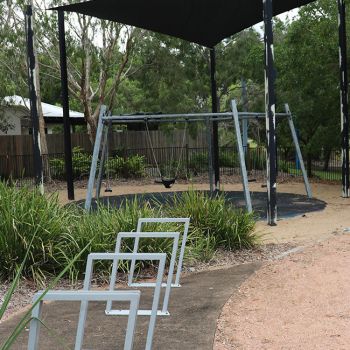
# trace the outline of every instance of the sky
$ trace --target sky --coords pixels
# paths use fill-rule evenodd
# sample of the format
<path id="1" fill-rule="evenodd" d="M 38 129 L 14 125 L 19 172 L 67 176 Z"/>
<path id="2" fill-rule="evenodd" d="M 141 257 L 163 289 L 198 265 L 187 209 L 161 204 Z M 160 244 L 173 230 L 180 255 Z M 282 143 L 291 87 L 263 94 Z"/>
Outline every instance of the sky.
<path id="1" fill-rule="evenodd" d="M 281 19 L 283 21 L 287 20 L 288 17 L 291 21 L 298 13 L 298 9 L 294 9 L 294 10 L 289 11 L 282 14 L 278 16 L 277 17 Z M 263 34 L 263 22 L 261 22 L 254 26 L 254 27 L 259 33 Z"/>

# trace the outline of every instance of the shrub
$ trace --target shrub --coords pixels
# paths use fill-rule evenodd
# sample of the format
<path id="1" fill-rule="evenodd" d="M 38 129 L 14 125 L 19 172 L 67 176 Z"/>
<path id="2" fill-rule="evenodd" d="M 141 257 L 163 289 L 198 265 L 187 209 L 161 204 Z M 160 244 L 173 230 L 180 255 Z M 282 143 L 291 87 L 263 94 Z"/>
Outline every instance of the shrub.
<path id="1" fill-rule="evenodd" d="M 57 197 L 45 198 L 35 191 L 30 191 L 24 188 L 19 188 L 9 187 L 4 183 L 0 181 L 0 267 L 0 276 L 3 278 L 8 278 L 12 279 L 15 275 L 18 268 L 23 261 L 32 239 L 33 240 L 28 257 L 23 268 L 23 274 L 26 276 L 32 276 L 38 281 L 44 281 L 46 274 L 55 274 L 57 267 L 61 267 L 61 257 L 60 250 L 64 251 L 66 247 L 70 246 L 72 239 L 69 229 L 72 215 L 67 209 L 60 206 Z"/>
<path id="2" fill-rule="evenodd" d="M 92 160 L 92 156 L 91 155 L 86 153 L 81 147 L 76 147 L 72 150 L 73 154 L 72 157 L 73 169 L 74 177 L 76 178 L 85 177 L 89 175 Z"/>
<path id="3" fill-rule="evenodd" d="M 180 162 L 178 160 L 174 160 L 171 162 L 166 163 L 168 164 L 161 164 L 160 167 L 160 171 L 164 178 L 171 178 L 176 176 L 177 179 L 187 179 L 188 176 L 186 166 L 183 162 L 178 163 Z"/>
<path id="4" fill-rule="evenodd" d="M 279 161 L 278 162 L 278 170 L 281 172 L 286 173 L 290 173 L 290 168 L 294 167 L 289 165 L 291 164 L 287 162 L 289 161 L 281 160 Z"/>
<path id="5" fill-rule="evenodd" d="M 70 266 L 68 274 L 72 281 L 84 273 L 87 255 L 91 252 L 110 252 L 114 250 L 117 233 L 121 231 L 129 232 L 135 229 L 139 217 L 191 217 L 191 225 L 185 254 L 186 260 L 210 260 L 217 248 L 233 249 L 252 246 L 257 242 L 257 238 L 253 233 L 255 223 L 253 215 L 238 211 L 226 203 L 223 195 L 212 197 L 208 194 L 193 191 L 176 195 L 167 203 L 163 205 L 154 201 L 148 202 L 136 199 L 127 201 L 117 210 L 108 206 L 99 208 L 90 214 L 75 205 L 60 206 L 57 196 L 43 197 L 38 192 L 23 188 L 9 187 L 4 183 L 0 183 L 0 279 L 12 279 L 24 259 L 23 276 L 34 278 L 36 282 L 44 283 L 47 276 L 55 275 L 62 270 L 62 266 Z M 172 248 L 172 240 L 141 239 L 140 252 L 170 252 Z M 111 263 L 101 263 L 96 266 L 98 273 L 103 274 L 109 271 Z M 133 240 L 124 240 L 123 251 L 131 251 L 133 247 Z M 167 230 L 178 231 L 179 227 L 169 224 Z M 150 225 L 147 230 L 161 229 Z M 80 257 L 72 265 L 71 262 L 81 253 Z M 29 248 L 28 259 L 24 258 Z"/>
<path id="6" fill-rule="evenodd" d="M 223 167 L 234 168 L 239 166 L 239 162 L 237 158 L 237 155 L 232 151 L 234 150 L 225 150 L 227 151 L 222 150 L 220 151 L 219 160 L 219 165 Z"/>
<path id="7" fill-rule="evenodd" d="M 135 178 L 139 178 L 145 176 L 145 156 L 135 155 L 125 159 L 121 157 L 117 156 L 108 159 L 106 163 L 106 169 L 108 169 L 112 177 Z"/>
<path id="8" fill-rule="evenodd" d="M 134 156 L 128 157 L 125 162 L 124 178 L 125 177 L 135 177 L 137 178 L 145 176 L 145 156 L 136 155 Z"/>
<path id="9" fill-rule="evenodd" d="M 250 149 L 247 157 L 248 165 L 249 169 L 256 170 L 262 170 L 266 169 L 266 152 L 265 150 L 260 148 L 255 148 L 257 149 Z"/>
<path id="10" fill-rule="evenodd" d="M 74 178 L 87 177 L 89 174 L 92 158 L 90 154 L 85 153 L 81 147 L 74 147 L 72 151 L 72 156 L 73 174 Z M 55 179 L 65 179 L 65 162 L 63 158 L 54 158 L 49 160 L 50 170 L 51 177 Z"/>
<path id="11" fill-rule="evenodd" d="M 208 154 L 205 152 L 199 152 L 201 153 L 196 153 L 190 157 L 189 166 L 190 169 L 195 173 L 200 173 L 204 171 L 204 172 L 208 170 L 208 165 L 209 163 L 208 158 Z"/>
<path id="12" fill-rule="evenodd" d="M 226 202 L 224 194 L 217 194 L 212 197 L 210 194 L 192 190 L 181 194 L 174 194 L 173 203 L 168 205 L 168 214 L 177 217 L 191 217 L 191 224 L 192 230 L 198 230 L 201 236 L 210 238 L 215 249 L 221 247 L 230 250 L 241 248 L 251 248 L 256 242 L 257 238 L 254 233 L 255 221 L 254 215 L 236 209 L 231 205 Z"/>

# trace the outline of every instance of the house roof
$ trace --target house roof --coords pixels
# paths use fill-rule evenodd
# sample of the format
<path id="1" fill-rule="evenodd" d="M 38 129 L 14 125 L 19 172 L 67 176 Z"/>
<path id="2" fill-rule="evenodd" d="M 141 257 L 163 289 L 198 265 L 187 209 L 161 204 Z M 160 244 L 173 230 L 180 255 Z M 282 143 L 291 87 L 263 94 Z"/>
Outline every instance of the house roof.
<path id="1" fill-rule="evenodd" d="M 126 24 L 176 37 L 208 47 L 213 47 L 224 39 L 258 23 L 263 20 L 263 0 L 126 0 L 93 0 L 54 8 L 56 10 L 60 10 L 79 13 Z M 277 15 L 312 2 L 316 0 L 273 0 L 273 14 Z"/>
<path id="2" fill-rule="evenodd" d="M 42 106 L 44 118 L 47 119 L 53 118 L 51 119 L 63 118 L 63 111 L 62 107 L 57 106 L 45 103 L 42 102 Z M 8 96 L 3 99 L 5 103 L 9 105 L 10 106 L 19 107 L 23 107 L 29 111 L 30 111 L 30 102 L 28 98 L 24 98 L 20 96 L 16 95 L 12 96 Z M 79 112 L 74 111 L 70 111 L 70 118 L 79 119 L 84 119 L 84 114 Z"/>

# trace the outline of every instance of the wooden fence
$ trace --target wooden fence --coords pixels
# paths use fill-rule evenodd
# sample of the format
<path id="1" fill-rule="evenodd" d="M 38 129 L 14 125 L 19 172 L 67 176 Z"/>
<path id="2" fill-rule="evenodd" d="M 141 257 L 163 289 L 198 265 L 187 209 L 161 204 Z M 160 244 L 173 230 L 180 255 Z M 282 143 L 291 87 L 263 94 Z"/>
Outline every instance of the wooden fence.
<path id="1" fill-rule="evenodd" d="M 149 143 L 146 131 L 126 131 L 111 133 L 109 140 L 109 146 L 110 150 L 125 149 L 131 150 L 149 148 Z M 32 135 L 19 135 L 17 136 L 0 136 L 0 156 L 28 156 L 33 154 L 32 139 Z M 176 131 L 168 135 L 162 131 L 150 131 L 151 140 L 154 148 L 173 147 L 181 147 L 183 140 L 183 131 Z M 54 134 L 52 135 L 47 135 L 48 150 L 49 154 L 64 154 L 64 139 L 62 134 Z M 72 147 L 80 147 L 87 152 L 92 152 L 93 147 L 87 134 L 72 134 Z M 191 148 L 199 148 L 206 147 L 207 143 L 207 137 L 205 132 L 198 132 L 197 136 L 193 139 L 187 134 L 185 138 L 185 143 Z"/>

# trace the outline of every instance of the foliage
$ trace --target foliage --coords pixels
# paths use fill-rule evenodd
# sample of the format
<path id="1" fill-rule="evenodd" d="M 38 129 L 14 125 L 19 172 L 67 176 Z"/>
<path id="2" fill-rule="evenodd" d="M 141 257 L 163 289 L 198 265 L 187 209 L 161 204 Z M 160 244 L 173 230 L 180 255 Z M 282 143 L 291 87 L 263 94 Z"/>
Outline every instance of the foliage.
<path id="1" fill-rule="evenodd" d="M 234 168 L 239 166 L 239 162 L 237 154 L 232 148 L 227 148 L 229 149 L 221 149 L 219 155 L 219 163 L 221 167 L 225 167 Z"/>
<path id="2" fill-rule="evenodd" d="M 18 323 L 17 323 L 9 337 L 1 344 L 1 350 L 7 350 L 11 349 L 19 335 L 22 333 L 31 320 L 31 314 L 34 308 L 41 302 L 44 297 L 50 290 L 56 286 L 58 282 L 69 270 L 73 266 L 77 260 L 85 251 L 88 246 L 86 246 L 83 250 L 76 255 L 70 262 L 53 280 L 43 292 L 43 293 L 32 305 L 24 314 Z M 1 321 L 6 311 L 15 291 L 19 284 L 20 279 L 23 272 L 24 267 L 26 264 L 32 248 L 35 237 L 35 235 L 33 235 L 21 264 L 18 269 L 10 287 L 6 294 L 2 304 L 0 308 L 0 321 Z"/>
<path id="3" fill-rule="evenodd" d="M 145 176 L 145 157 L 138 155 L 134 155 L 129 157 L 125 158 L 117 156 L 108 159 L 106 163 L 106 168 L 110 173 L 111 177 L 134 178 L 139 178 Z"/>
<path id="4" fill-rule="evenodd" d="M 340 145 L 339 93 L 339 74 L 337 8 L 337 3 L 324 0 L 320 0 L 300 9 L 298 18 L 280 29 L 280 39 L 276 44 L 276 63 L 278 72 L 277 89 L 281 102 L 286 101 L 288 102 L 294 115 L 301 142 L 305 150 L 311 168 L 311 157 L 316 157 L 321 149 L 332 149 Z M 281 126 L 279 128 L 279 142 L 283 147 L 291 144 L 290 132 L 287 125 Z"/>
<path id="5" fill-rule="evenodd" d="M 23 273 L 24 276 L 31 276 L 39 282 L 43 282 L 48 274 L 56 274 L 61 268 L 66 261 L 64 255 L 65 247 L 72 245 L 74 242 L 70 229 L 71 221 L 79 219 L 67 208 L 61 208 L 56 197 L 45 198 L 35 191 L 30 191 L 25 188 L 8 187 L 6 183 L 0 182 L 0 196 L 1 200 L 0 209 L 0 263 L 1 267 L 0 278 L 14 278 L 19 267 L 24 260 Z M 25 257 L 29 249 L 29 255 L 26 260 Z"/>
<path id="6" fill-rule="evenodd" d="M 209 160 L 208 159 L 208 152 L 199 152 L 192 155 L 189 162 L 189 168 L 195 173 L 199 173 L 206 172 L 208 169 Z M 235 168 L 239 166 L 239 162 L 237 154 L 231 147 L 227 149 L 221 149 L 219 153 L 219 163 L 221 167 Z"/>
<path id="7" fill-rule="evenodd" d="M 90 169 L 92 159 L 91 155 L 86 153 L 81 147 L 74 147 L 72 151 L 72 158 L 73 174 L 74 178 L 79 178 L 88 176 Z M 63 158 L 54 158 L 49 160 L 49 162 L 51 173 L 51 177 L 54 179 L 65 179 L 65 162 Z"/>
<path id="8" fill-rule="evenodd" d="M 199 174 L 208 169 L 208 156 L 207 152 L 195 152 L 197 153 L 193 154 L 190 156 L 189 165 L 190 170 L 195 174 Z"/>
<path id="9" fill-rule="evenodd" d="M 111 157 L 106 162 L 106 171 L 109 171 L 110 176 L 114 177 L 131 178 L 137 178 L 145 176 L 145 159 L 143 156 L 135 155 L 125 159 L 118 156 Z M 87 177 L 89 174 L 92 160 L 92 156 L 79 147 L 74 147 L 72 154 L 73 174 L 74 178 L 78 178 Z M 52 178 L 57 179 L 63 179 L 65 176 L 65 162 L 63 158 L 54 158 L 49 160 L 50 169 Z"/>
<path id="10" fill-rule="evenodd" d="M 198 193 L 194 191 L 174 196 L 169 203 L 163 205 L 155 201 L 149 202 L 138 200 L 127 201 L 118 209 L 102 206 L 90 214 L 73 205 L 60 207 L 57 196 L 44 197 L 35 191 L 10 187 L 0 182 L 0 233 L 0 279 L 13 279 L 23 261 L 23 276 L 34 278 L 36 282 L 44 283 L 47 276 L 56 275 L 65 266 L 70 265 L 67 273 L 72 280 L 84 274 L 87 255 L 91 252 L 113 252 L 117 233 L 121 231 L 126 232 L 135 230 L 138 217 L 191 217 L 191 227 L 185 257 L 190 260 L 210 259 L 219 246 L 231 250 L 254 245 L 258 238 L 253 234 L 255 222 L 253 216 L 236 210 L 226 203 L 223 194 L 211 198 L 207 193 Z M 171 241 L 149 240 L 145 239 L 141 244 L 141 251 L 148 252 L 160 251 L 171 252 Z M 102 274 L 109 270 L 109 265 L 101 264 L 95 267 Z M 126 252 L 132 249 L 132 242 L 126 241 L 123 248 Z M 170 228 L 178 231 L 177 227 Z M 70 263 L 75 259 L 74 265 Z"/>
<path id="11" fill-rule="evenodd" d="M 177 217 L 191 217 L 191 225 L 192 231 L 199 233 L 201 237 L 205 237 L 210 240 L 214 249 L 221 247 L 230 250 L 242 248 L 251 248 L 257 241 L 257 237 L 254 233 L 255 222 L 254 214 L 249 214 L 240 210 L 236 210 L 233 206 L 227 203 L 224 193 L 212 195 L 205 193 L 192 190 L 181 194 L 175 194 L 168 204 L 167 208 L 168 214 Z"/>

